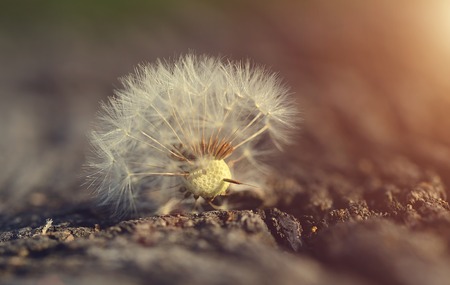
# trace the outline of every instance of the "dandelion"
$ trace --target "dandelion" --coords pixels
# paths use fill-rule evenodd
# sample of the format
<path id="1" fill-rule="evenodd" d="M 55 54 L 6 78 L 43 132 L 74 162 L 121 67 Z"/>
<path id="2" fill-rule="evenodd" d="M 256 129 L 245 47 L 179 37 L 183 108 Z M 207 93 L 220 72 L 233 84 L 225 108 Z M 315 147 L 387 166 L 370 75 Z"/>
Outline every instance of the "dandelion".
<path id="1" fill-rule="evenodd" d="M 88 163 L 89 169 L 88 182 L 98 196 L 101 205 L 107 206 L 115 215 L 126 215 L 144 207 L 154 212 L 187 211 L 198 201 L 210 203 L 218 196 L 246 187 L 258 187 L 262 175 L 269 169 L 263 162 L 274 149 L 279 149 L 289 141 L 297 116 L 296 110 L 288 96 L 288 90 L 281 85 L 276 75 L 248 62 L 232 62 L 206 56 L 187 55 L 173 62 L 159 61 L 155 64 L 139 66 L 134 73 L 123 80 L 124 88 L 103 104 L 96 129 L 91 135 L 93 154 Z"/>

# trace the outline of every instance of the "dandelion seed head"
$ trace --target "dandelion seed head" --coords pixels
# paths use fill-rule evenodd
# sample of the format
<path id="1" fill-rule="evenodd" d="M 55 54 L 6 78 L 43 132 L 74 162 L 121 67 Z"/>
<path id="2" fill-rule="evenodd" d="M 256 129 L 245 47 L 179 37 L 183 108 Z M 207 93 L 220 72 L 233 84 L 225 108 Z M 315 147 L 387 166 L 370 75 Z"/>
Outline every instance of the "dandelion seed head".
<path id="1" fill-rule="evenodd" d="M 288 97 L 288 92 L 275 75 L 248 62 L 232 62 L 206 56 L 186 55 L 172 62 L 159 61 L 154 64 L 139 66 L 134 73 L 123 79 L 123 87 L 107 102 L 102 104 L 96 129 L 91 134 L 93 154 L 88 163 L 89 169 L 88 182 L 98 196 L 101 204 L 107 206 L 117 215 L 128 214 L 143 204 L 153 208 L 154 212 L 166 212 L 173 208 L 190 209 L 186 205 L 190 195 L 208 201 L 225 194 L 228 188 L 238 188 L 238 184 L 261 181 L 260 176 L 271 168 L 261 162 L 274 150 L 289 142 L 298 121 L 296 109 Z"/>

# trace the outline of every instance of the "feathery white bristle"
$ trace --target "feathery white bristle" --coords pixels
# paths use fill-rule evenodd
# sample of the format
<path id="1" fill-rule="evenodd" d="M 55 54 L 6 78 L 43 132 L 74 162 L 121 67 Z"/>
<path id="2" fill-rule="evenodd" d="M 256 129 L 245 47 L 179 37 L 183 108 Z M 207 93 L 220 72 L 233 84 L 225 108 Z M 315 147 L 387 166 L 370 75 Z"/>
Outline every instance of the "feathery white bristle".
<path id="1" fill-rule="evenodd" d="M 260 163 L 259 158 L 269 155 L 274 146 L 279 147 L 288 142 L 293 128 L 297 121 L 297 111 L 287 96 L 287 92 L 275 75 L 249 63 L 226 62 L 216 58 L 204 56 L 187 55 L 171 63 L 158 62 L 152 65 L 140 65 L 134 74 L 123 79 L 124 88 L 102 106 L 97 129 L 90 135 L 94 153 L 89 162 L 90 173 L 88 179 L 103 205 L 109 206 L 115 214 L 122 215 L 136 209 L 138 204 L 148 202 L 155 212 L 170 204 L 183 209 L 185 203 L 173 203 L 175 197 L 184 197 L 178 189 L 186 189 L 189 173 L 202 173 L 197 170 L 208 169 L 208 161 L 223 160 L 231 169 L 232 176 L 222 178 L 237 180 L 241 177 L 257 177 L 263 175 L 258 170 L 267 170 L 267 166 Z M 221 186 L 219 192 L 203 198 L 208 200 L 222 194 L 225 187 Z M 196 190 L 188 187 L 188 191 L 195 195 Z M 239 172 L 232 171 L 239 165 L 248 167 L 239 167 Z M 230 173 L 225 168 L 222 173 Z"/>

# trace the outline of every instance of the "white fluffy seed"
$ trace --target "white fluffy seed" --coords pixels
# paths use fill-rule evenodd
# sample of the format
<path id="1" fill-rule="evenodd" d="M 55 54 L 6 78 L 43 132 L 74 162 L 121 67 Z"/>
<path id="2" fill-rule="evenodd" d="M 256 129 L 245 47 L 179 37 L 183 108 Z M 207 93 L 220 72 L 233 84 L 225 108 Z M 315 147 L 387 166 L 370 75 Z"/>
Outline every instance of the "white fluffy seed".
<path id="1" fill-rule="evenodd" d="M 270 151 L 288 142 L 293 128 L 298 121 L 296 109 L 287 95 L 287 89 L 282 86 L 276 76 L 262 68 L 248 63 L 230 62 L 207 56 L 188 55 L 171 62 L 159 61 L 155 64 L 139 66 L 136 72 L 123 80 L 124 88 L 103 105 L 96 129 L 91 135 L 93 154 L 89 161 L 88 182 L 98 196 L 100 204 L 109 207 L 115 215 L 128 214 L 139 208 L 141 204 L 155 212 L 170 205 L 170 209 L 189 210 L 188 201 L 178 189 L 185 189 L 195 197 L 200 197 L 207 201 L 224 194 L 228 187 L 235 187 L 240 182 L 257 184 L 263 174 L 258 170 L 265 168 L 263 161 Z"/>

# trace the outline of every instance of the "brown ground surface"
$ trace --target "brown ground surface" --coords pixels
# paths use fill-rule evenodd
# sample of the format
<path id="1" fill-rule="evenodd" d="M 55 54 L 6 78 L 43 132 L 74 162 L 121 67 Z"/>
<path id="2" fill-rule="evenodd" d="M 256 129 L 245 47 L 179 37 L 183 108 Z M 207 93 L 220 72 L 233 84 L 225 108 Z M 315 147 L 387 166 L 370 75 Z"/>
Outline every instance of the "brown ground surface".
<path id="1" fill-rule="evenodd" d="M 450 22 L 447 17 L 450 6 L 431 1 L 426 5 L 409 3 L 407 7 L 389 2 L 346 0 L 331 4 L 326 1 L 280 1 L 276 4 L 246 1 L 216 2 L 196 1 L 185 4 L 169 1 L 164 3 L 131 1 L 126 5 L 118 1 L 70 4 L 51 1 L 38 6 L 3 3 L 0 12 L 0 232 L 0 283 L 7 284 L 450 284 L 450 210 L 447 200 L 450 182 L 450 80 Z M 276 170 L 270 178 L 271 190 L 264 198 L 234 195 L 229 198 L 242 203 L 242 209 L 231 211 L 207 211 L 202 213 L 148 217 L 133 220 L 113 221 L 99 214 L 81 183 L 80 171 L 86 150 L 85 133 L 101 99 L 112 94 L 113 89 L 120 86 L 116 78 L 130 72 L 136 64 L 160 57 L 170 57 L 190 50 L 239 59 L 250 58 L 279 72 L 295 96 L 304 119 L 297 141 L 272 161 Z M 43 228 L 50 217 L 54 221 L 48 229 Z"/>

